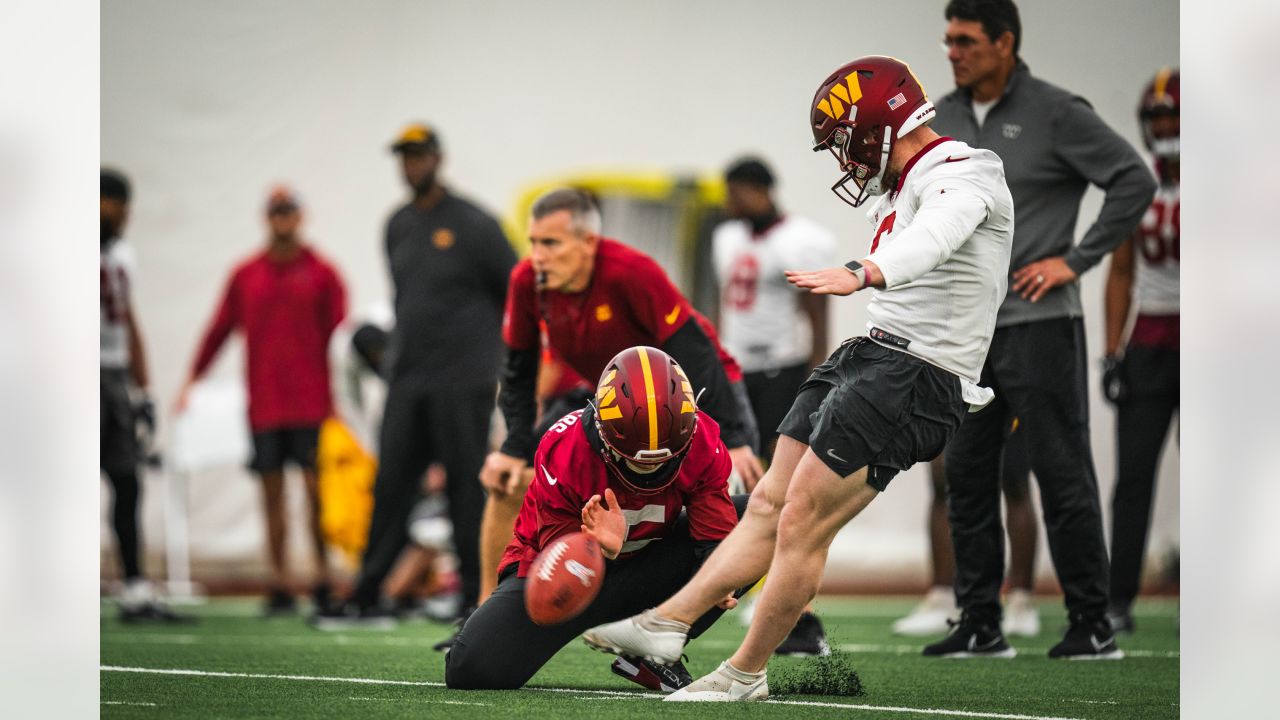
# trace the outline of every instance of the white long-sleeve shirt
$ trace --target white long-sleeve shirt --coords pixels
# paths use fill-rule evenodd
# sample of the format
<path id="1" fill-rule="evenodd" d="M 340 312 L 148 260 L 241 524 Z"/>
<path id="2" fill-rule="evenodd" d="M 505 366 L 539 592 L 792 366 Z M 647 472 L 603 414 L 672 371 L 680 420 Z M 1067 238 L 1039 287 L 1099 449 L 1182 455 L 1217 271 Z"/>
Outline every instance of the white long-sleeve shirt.
<path id="1" fill-rule="evenodd" d="M 884 274 L 885 289 L 874 289 L 868 308 L 868 329 L 877 328 L 910 341 L 906 347 L 891 346 L 952 372 L 962 379 L 965 400 L 975 407 L 983 406 L 994 396 L 991 390 L 977 386 L 995 325 L 996 316 L 1007 291 L 1014 224 L 1013 201 L 1005 180 L 1002 162 L 994 153 L 943 137 L 922 149 L 905 167 L 896 190 L 881 197 L 867 214 L 876 229 L 868 259 Z"/>

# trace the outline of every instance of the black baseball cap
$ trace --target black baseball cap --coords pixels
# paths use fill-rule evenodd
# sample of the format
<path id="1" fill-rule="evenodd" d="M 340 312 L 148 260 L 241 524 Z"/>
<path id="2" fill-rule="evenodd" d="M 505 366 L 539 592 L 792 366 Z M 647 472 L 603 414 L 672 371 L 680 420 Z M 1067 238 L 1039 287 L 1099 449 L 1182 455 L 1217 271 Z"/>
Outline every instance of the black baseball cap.
<path id="1" fill-rule="evenodd" d="M 411 123 L 402 130 L 391 147 L 392 152 L 399 153 L 408 151 L 435 152 L 440 151 L 440 141 L 438 133 L 431 127 L 423 123 Z"/>
<path id="2" fill-rule="evenodd" d="M 127 203 L 130 199 L 131 188 L 128 179 L 118 171 L 106 168 L 100 168 L 100 197 L 120 200 Z"/>

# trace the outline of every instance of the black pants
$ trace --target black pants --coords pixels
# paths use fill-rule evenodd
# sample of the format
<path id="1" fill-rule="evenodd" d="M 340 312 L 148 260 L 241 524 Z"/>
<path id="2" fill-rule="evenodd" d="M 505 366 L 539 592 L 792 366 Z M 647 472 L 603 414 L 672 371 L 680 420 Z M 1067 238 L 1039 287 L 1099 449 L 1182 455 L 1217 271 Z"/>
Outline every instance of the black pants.
<path id="1" fill-rule="evenodd" d="M 743 380 L 752 411 L 759 426 L 762 459 L 771 460 L 779 426 L 789 410 L 800 386 L 808 376 L 808 370 L 804 362 L 796 365 L 764 371 L 744 373 Z"/>
<path id="2" fill-rule="evenodd" d="M 140 577 L 140 546 L 138 526 L 138 514 L 140 503 L 140 485 L 138 477 L 139 456 L 133 409 L 128 394 L 128 375 L 125 369 L 103 369 L 100 373 L 100 468 L 107 477 L 113 489 L 112 512 L 112 525 L 117 541 L 124 578 L 130 580 Z"/>
<path id="3" fill-rule="evenodd" d="M 982 384 L 995 390 L 995 398 L 986 408 L 967 416 L 945 452 L 949 507 L 956 561 L 956 593 L 958 605 L 980 621 L 1000 619 L 999 591 L 1003 581 L 1004 539 L 1000 509 L 1001 459 L 1012 417 L 1020 418 L 1019 433 L 1025 433 L 1032 470 L 1039 484 L 1050 553 L 1070 612 L 1091 617 L 1104 615 L 1107 606 L 1109 571 L 1103 532 L 1098 488 L 1089 438 L 1085 345 L 1082 320 L 1064 318 L 996 328 L 982 375 Z"/>
<path id="4" fill-rule="evenodd" d="M 1129 393 L 1127 399 L 1118 405 L 1117 432 L 1117 480 L 1112 503 L 1111 604 L 1118 609 L 1128 609 L 1139 590 L 1148 536 L 1159 455 L 1179 405 L 1180 354 L 1178 350 L 1131 346 L 1126 351 L 1123 370 Z"/>
<path id="5" fill-rule="evenodd" d="M 479 529 L 485 498 L 478 476 L 484 460 L 496 387 L 492 384 L 428 388 L 419 383 L 393 380 L 389 387 L 381 427 L 378 471 L 374 489 L 374 506 L 368 540 L 353 599 L 366 607 L 378 601 L 380 586 L 408 541 L 407 519 L 422 490 L 424 472 L 432 462 L 441 461 L 447 473 L 446 491 L 459 565 L 464 607 L 475 605 L 479 590 Z"/>
<path id="6" fill-rule="evenodd" d="M 446 686 L 457 689 L 512 689 L 521 687 L 563 647 L 583 632 L 598 625 L 623 619 L 660 604 L 681 588 L 695 574 L 698 564 L 686 517 L 683 512 L 668 535 L 627 560 L 606 563 L 604 582 L 596 599 L 582 614 L 561 625 L 539 626 L 528 617 L 524 603 L 525 579 L 517 577 L 514 564 L 506 568 L 495 591 L 467 620 L 446 659 Z M 713 607 L 692 626 L 689 637 L 694 639 L 712 625 L 724 611 Z M 744 513 L 749 495 L 739 495 L 732 498 L 739 518 Z"/>

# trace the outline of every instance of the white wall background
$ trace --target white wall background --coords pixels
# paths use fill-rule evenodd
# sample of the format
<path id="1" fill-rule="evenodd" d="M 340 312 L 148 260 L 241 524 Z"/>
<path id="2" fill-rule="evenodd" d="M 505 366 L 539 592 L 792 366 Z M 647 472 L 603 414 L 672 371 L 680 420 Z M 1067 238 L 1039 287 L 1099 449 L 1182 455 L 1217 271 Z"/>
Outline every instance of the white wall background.
<path id="1" fill-rule="evenodd" d="M 148 344 L 157 401 L 169 407 L 230 265 L 262 242 L 261 206 L 269 185 L 284 180 L 298 187 L 308 211 L 308 234 L 344 270 L 355 310 L 386 300 L 389 294 L 381 245 L 382 222 L 405 195 L 388 144 L 403 123 L 420 118 L 437 126 L 445 142 L 447 182 L 496 212 L 505 213 L 519 187 L 531 179 L 567 170 L 632 166 L 715 171 L 744 151 L 762 154 L 778 171 L 782 205 L 836 229 L 848 256 L 863 248 L 871 227 L 826 190 L 836 177 L 830 158 L 810 153 L 806 111 L 814 89 L 830 70 L 860 54 L 890 54 L 908 61 L 934 97 L 953 86 L 941 46 L 944 2 L 753 2 L 722 0 L 699 2 L 407 2 L 236 1 L 216 4 L 154 0 L 104 0 L 101 15 L 101 162 L 126 170 L 136 186 L 128 237 L 139 259 L 134 298 Z M 1082 94 L 1126 139 L 1140 143 L 1134 112 L 1139 90 L 1159 66 L 1178 63 L 1179 5 L 1162 0 L 1082 0 L 1074 3 L 1022 2 L 1022 54 L 1035 74 Z M 924 577 L 926 477 L 919 467 L 899 477 L 885 496 L 841 534 L 830 565 L 846 577 Z M 192 530 L 195 560 L 230 572 L 260 572 L 261 538 L 255 485 L 232 468 L 193 487 Z M 1163 460 L 1151 552 L 1158 557 L 1178 543 L 1178 451 L 1173 444 Z M 1113 416 L 1092 379 L 1093 441 L 1104 499 L 1109 498 L 1114 472 Z M 1101 353 L 1101 283 L 1105 270 L 1099 267 L 1083 279 L 1091 356 Z M 836 300 L 831 337 L 842 338 L 862 329 L 864 299 Z M 160 546 L 159 493 L 148 494 L 146 518 L 153 557 Z M 219 378 L 238 378 L 241 358 L 234 346 L 213 370 Z M 1082 214 L 1085 224 L 1096 214 L 1101 194 L 1090 190 Z M 1042 544 L 1041 574 L 1051 572 Z"/>

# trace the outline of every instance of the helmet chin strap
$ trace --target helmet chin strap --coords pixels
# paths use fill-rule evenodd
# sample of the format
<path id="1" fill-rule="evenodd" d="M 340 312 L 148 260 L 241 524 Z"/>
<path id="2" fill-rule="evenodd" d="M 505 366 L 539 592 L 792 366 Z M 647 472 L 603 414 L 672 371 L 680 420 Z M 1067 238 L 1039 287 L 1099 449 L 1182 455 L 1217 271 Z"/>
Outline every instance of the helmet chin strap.
<path id="1" fill-rule="evenodd" d="M 876 176 L 871 179 L 866 183 L 864 193 L 868 196 L 878 196 L 884 194 L 886 189 L 882 184 L 887 168 L 892 147 L 892 128 L 886 125 L 884 129 L 884 134 L 882 142 L 882 146 L 880 166 Z"/>

